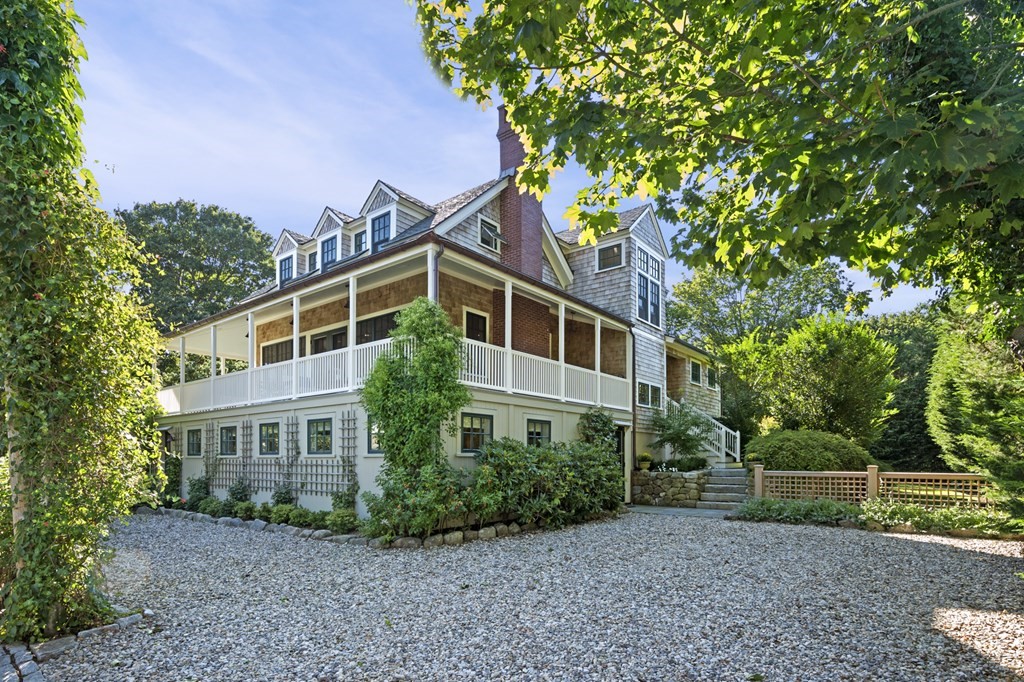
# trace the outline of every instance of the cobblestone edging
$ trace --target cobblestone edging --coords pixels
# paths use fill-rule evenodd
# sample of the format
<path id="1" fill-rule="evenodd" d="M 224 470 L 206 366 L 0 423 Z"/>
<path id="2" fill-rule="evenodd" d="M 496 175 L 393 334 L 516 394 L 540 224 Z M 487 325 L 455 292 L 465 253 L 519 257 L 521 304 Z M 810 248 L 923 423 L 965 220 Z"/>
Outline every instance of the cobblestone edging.
<path id="1" fill-rule="evenodd" d="M 55 658 L 76 648 L 81 641 L 122 630 L 142 622 L 144 618 L 151 618 L 155 614 L 147 609 L 140 613 L 129 614 L 119 618 L 113 623 L 81 631 L 75 635 L 71 635 L 44 642 L 28 645 L 22 643 L 2 644 L 3 655 L 0 655 L 0 682 L 47 682 L 38 664 Z M 115 607 L 116 610 L 124 614 L 125 610 Z"/>
<path id="2" fill-rule="evenodd" d="M 136 511 L 137 514 L 161 516 L 214 524 L 229 527 L 246 528 L 251 530 L 276 533 L 304 539 L 320 540 L 340 544 L 367 546 L 374 549 L 395 548 L 403 549 L 461 545 L 467 542 L 517 535 L 538 529 L 536 524 L 498 523 L 475 530 L 457 530 L 433 535 L 423 539 L 412 537 L 400 537 L 387 544 L 379 538 L 370 539 L 358 534 L 335 534 L 328 530 L 315 530 L 298 528 L 283 524 L 274 524 L 259 520 L 244 521 L 238 518 L 215 518 L 209 515 L 191 511 L 160 508 L 154 510 L 143 507 Z"/>
<path id="3" fill-rule="evenodd" d="M 632 477 L 632 504 L 657 506 L 695 508 L 710 475 L 710 469 L 688 472 L 664 472 L 634 471 Z"/>

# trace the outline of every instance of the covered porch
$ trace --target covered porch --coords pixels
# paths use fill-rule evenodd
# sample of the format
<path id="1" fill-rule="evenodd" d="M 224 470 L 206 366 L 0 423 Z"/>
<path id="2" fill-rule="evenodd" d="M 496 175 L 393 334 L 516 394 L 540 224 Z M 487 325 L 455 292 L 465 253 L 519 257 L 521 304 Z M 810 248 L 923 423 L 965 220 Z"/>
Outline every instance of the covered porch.
<path id="1" fill-rule="evenodd" d="M 267 302 L 245 312 L 190 329 L 167 342 L 168 349 L 179 353 L 179 382 L 160 391 L 159 398 L 168 415 L 212 410 L 361 389 L 378 356 L 391 345 L 390 332 L 395 326 L 395 314 L 421 295 L 440 303 L 466 338 L 461 380 L 473 387 L 627 410 L 631 409 L 630 380 L 631 353 L 626 325 L 536 286 L 513 281 L 474 260 L 450 253 L 439 259 L 439 248 L 432 243 L 423 250 L 399 254 L 388 262 L 339 276 Z M 190 353 L 209 358 L 211 376 L 186 383 L 184 358 Z"/>

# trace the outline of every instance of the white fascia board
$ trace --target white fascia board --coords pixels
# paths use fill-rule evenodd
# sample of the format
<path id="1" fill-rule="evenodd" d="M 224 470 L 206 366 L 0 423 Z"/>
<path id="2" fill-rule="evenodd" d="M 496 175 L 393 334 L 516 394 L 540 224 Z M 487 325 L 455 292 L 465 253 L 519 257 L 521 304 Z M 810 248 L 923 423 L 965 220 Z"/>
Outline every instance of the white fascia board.
<path id="1" fill-rule="evenodd" d="M 554 235 L 546 216 L 542 214 L 543 216 L 543 236 L 542 247 L 545 255 L 552 266 L 559 281 L 563 288 L 566 288 L 572 284 L 574 276 L 565 256 L 560 247 L 558 239 Z"/>
<path id="2" fill-rule="evenodd" d="M 372 200 L 379 190 L 382 190 L 392 197 L 394 201 L 398 202 L 399 196 L 385 185 L 381 180 L 377 180 L 373 188 L 368 195 L 360 210 L 360 216 L 365 216 Z"/>

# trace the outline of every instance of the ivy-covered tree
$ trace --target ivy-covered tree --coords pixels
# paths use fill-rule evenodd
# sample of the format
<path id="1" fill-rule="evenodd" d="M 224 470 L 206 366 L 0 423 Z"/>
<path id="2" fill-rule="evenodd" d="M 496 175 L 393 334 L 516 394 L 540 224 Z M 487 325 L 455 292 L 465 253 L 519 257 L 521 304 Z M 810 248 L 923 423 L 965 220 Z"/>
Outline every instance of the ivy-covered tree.
<path id="1" fill-rule="evenodd" d="M 893 369 L 898 382 L 891 407 L 895 411 L 887 421 L 881 435 L 869 448 L 871 455 L 890 464 L 897 470 L 914 471 L 942 471 L 948 468 L 940 456 L 940 449 L 929 433 L 925 416 L 930 367 L 937 343 L 937 326 L 936 313 L 928 306 L 921 306 L 913 311 L 869 317 L 862 322 L 876 332 L 878 338 L 892 344 L 896 349 Z"/>
<path id="2" fill-rule="evenodd" d="M 572 157 L 593 179 L 566 214 L 586 240 L 617 225 L 612 210 L 621 197 L 655 196 L 660 217 L 686 226 L 672 241 L 674 254 L 695 265 L 712 264 L 743 274 L 755 285 L 785 272 L 791 263 L 814 264 L 832 256 L 871 274 L 885 289 L 903 281 L 928 286 L 939 283 L 965 290 L 977 304 L 994 304 L 1004 326 L 1024 314 L 1024 100 L 1019 96 L 1024 79 L 1024 14 L 1018 0 L 870 0 L 866 2 L 735 3 L 724 0 L 582 0 L 538 3 L 533 0 L 415 0 L 426 53 L 441 76 L 462 96 L 487 104 L 495 95 L 507 105 L 511 124 L 526 142 L 527 156 L 519 179 L 534 192 L 547 191 L 550 177 Z"/>
<path id="3" fill-rule="evenodd" d="M 462 486 L 456 473 L 447 461 L 442 434 L 444 429 L 453 437 L 457 432 L 456 414 L 471 401 L 471 393 L 459 380 L 462 363 L 462 334 L 452 323 L 442 306 L 420 296 L 398 314 L 396 327 L 391 334 L 394 343 L 377 360 L 364 386 L 361 400 L 385 458 L 377 480 L 382 494 L 364 493 L 363 498 L 371 515 L 368 528 L 376 536 L 425 535 L 437 529 L 446 517 L 466 512 L 460 493 Z"/>
<path id="4" fill-rule="evenodd" d="M 95 585 L 100 544 L 112 519 L 140 500 L 148 467 L 158 453 L 154 420 L 157 408 L 152 369 L 158 335 L 137 297 L 139 252 L 121 228 L 96 206 L 97 190 L 90 174 L 82 169 L 80 87 L 76 71 L 85 52 L 75 30 L 81 21 L 68 3 L 57 0 L 12 0 L 0 4 L 0 217 L 0 374 L 3 384 L 0 448 L 8 461 L 10 492 L 7 523 L 0 523 L 3 611 L 0 615 L 0 635 L 5 641 L 34 640 L 94 622 L 106 607 Z"/>
<path id="5" fill-rule="evenodd" d="M 1019 365 L 1020 359 L 1007 343 L 982 338 L 984 323 L 978 316 L 966 313 L 961 302 L 954 302 L 952 310 L 941 323 L 938 343 L 932 363 L 928 390 L 927 421 L 929 431 L 941 450 L 943 460 L 953 471 L 968 471 L 985 474 L 996 482 L 1003 494 L 1003 500 L 1015 516 L 1024 516 L 1024 376 Z"/>
<path id="6" fill-rule="evenodd" d="M 765 360 L 754 365 L 766 374 L 761 378 L 767 413 L 784 429 L 808 429 L 840 434 L 865 448 L 877 439 L 886 420 L 893 413 L 889 406 L 897 383 L 892 370 L 896 350 L 892 345 L 878 339 L 872 330 L 834 315 L 805 319 L 780 345 L 766 348 Z"/>

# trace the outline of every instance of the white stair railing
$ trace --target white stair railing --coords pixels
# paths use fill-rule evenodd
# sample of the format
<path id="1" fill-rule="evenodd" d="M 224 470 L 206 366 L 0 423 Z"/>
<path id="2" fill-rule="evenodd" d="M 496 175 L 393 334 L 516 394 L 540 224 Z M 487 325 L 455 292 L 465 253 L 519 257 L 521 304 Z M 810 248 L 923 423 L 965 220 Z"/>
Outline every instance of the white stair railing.
<path id="1" fill-rule="evenodd" d="M 736 462 L 740 462 L 740 435 L 738 431 L 730 429 L 713 417 L 690 403 L 686 403 L 689 408 L 700 417 L 704 419 L 708 427 L 705 444 L 710 452 L 717 456 L 721 463 L 727 463 L 726 456 L 732 456 Z M 673 407 L 679 408 L 680 404 L 675 401 L 667 399 L 669 410 Z"/>

